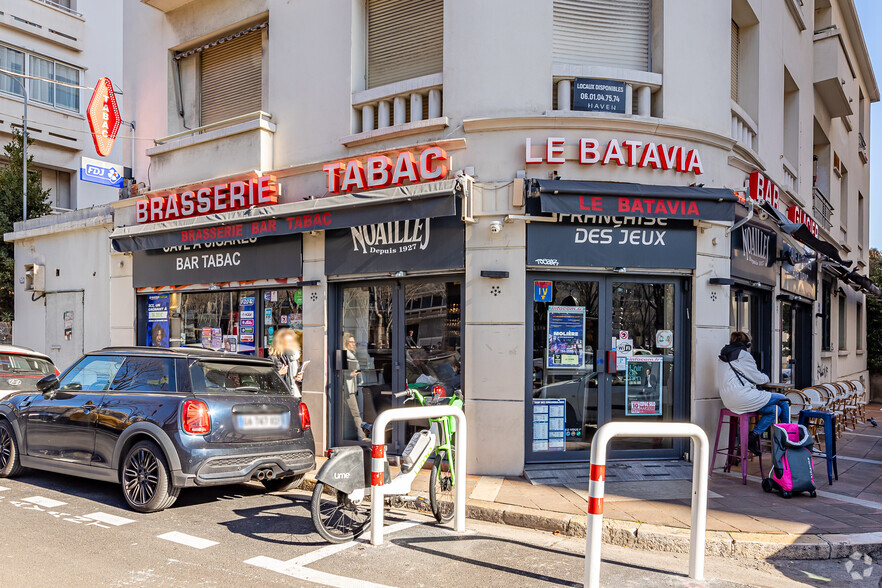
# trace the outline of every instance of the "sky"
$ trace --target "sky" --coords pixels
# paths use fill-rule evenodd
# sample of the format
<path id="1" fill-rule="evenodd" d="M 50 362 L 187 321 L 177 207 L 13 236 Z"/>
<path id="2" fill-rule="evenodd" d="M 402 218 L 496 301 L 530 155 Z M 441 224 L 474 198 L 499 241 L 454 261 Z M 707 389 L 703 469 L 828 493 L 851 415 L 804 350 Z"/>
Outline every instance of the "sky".
<path id="1" fill-rule="evenodd" d="M 869 219 L 870 225 L 869 234 L 871 247 L 882 250 L 882 101 L 871 104 L 871 123 L 869 147 L 870 161 L 870 214 Z M 879 27 L 882 26 L 882 3 L 878 0 L 855 0 L 855 2 L 878 84 L 882 85 L 882 35 L 878 34 Z"/>

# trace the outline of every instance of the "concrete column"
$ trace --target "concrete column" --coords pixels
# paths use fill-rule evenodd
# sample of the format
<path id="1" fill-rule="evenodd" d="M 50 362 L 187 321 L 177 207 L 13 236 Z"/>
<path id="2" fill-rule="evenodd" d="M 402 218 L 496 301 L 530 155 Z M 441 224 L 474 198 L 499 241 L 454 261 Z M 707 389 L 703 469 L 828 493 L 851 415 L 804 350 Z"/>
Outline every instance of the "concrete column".
<path id="1" fill-rule="evenodd" d="M 413 122 L 422 120 L 423 104 L 423 96 L 418 93 L 412 93 L 410 96 L 410 121 Z"/>
<path id="2" fill-rule="evenodd" d="M 374 130 L 374 105 L 364 105 L 361 110 L 362 124 L 362 132 L 366 132 Z"/>
<path id="3" fill-rule="evenodd" d="M 649 86 L 640 86 L 638 89 L 638 110 L 637 114 L 640 116 L 650 116 L 651 112 L 651 90 Z"/>
<path id="4" fill-rule="evenodd" d="M 387 127 L 391 125 L 391 105 L 389 101 L 380 101 L 378 107 L 378 127 L 383 128 Z"/>
<path id="5" fill-rule="evenodd" d="M 335 340 L 334 334 L 327 332 L 328 317 L 327 312 L 328 289 L 324 269 L 324 231 L 303 234 L 303 267 L 302 274 L 304 281 L 319 280 L 318 286 L 303 286 L 303 358 L 312 361 L 310 365 L 305 371 L 301 386 L 302 396 L 310 413 L 317 454 L 322 455 L 332 441 L 328 426 L 329 422 L 327 389 L 336 372 L 323 367 L 328 351 L 329 338 L 333 345 Z"/>
<path id="6" fill-rule="evenodd" d="M 429 90 L 428 98 L 429 102 L 428 114 L 429 118 L 436 118 L 441 116 L 441 91 L 438 89 Z"/>
<path id="7" fill-rule="evenodd" d="M 565 79 L 557 82 L 557 109 L 563 111 L 567 111 L 571 110 L 572 84 L 571 80 Z"/>
<path id="8" fill-rule="evenodd" d="M 402 96 L 396 96 L 393 100 L 394 120 L 393 124 L 397 126 L 406 123 L 406 99 Z"/>

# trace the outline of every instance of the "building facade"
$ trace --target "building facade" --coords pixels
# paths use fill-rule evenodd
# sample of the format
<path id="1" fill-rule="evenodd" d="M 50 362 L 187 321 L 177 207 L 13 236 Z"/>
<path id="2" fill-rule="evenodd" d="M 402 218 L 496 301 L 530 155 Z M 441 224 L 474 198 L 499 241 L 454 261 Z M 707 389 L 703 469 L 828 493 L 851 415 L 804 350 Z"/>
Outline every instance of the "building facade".
<path id="1" fill-rule="evenodd" d="M 82 180 L 79 174 L 83 157 L 119 165 L 131 166 L 131 142 L 125 129 L 119 133 L 128 140 L 119 142 L 106 158 L 98 158 L 85 115 L 91 95 L 89 89 L 104 75 L 117 82 L 116 90 L 122 93 L 122 4 L 81 2 L 74 0 L 11 0 L 0 9 L 0 69 L 14 75 L 0 74 L 0 142 L 7 143 L 11 137 L 11 126 L 21 130 L 25 90 L 27 94 L 28 137 L 34 141 L 27 152 L 34 157 L 28 174 L 40 174 L 54 214 L 19 225 L 6 239 L 15 242 L 15 311 L 14 342 L 46 352 L 63 368 L 85 351 L 110 344 L 107 279 L 111 267 L 107 235 L 112 228 L 112 212 L 102 207 L 119 197 L 116 189 Z M 26 272 L 36 266 L 43 289 L 34 292 Z M 117 100 L 122 104 L 125 97 L 120 93 Z"/>
<path id="2" fill-rule="evenodd" d="M 586 461 L 595 429 L 609 420 L 693 420 L 713 435 L 721 403 L 715 387 L 716 356 L 733 328 L 751 332 L 758 362 L 774 381 L 797 387 L 846 377 L 866 380 L 864 295 L 854 277 L 868 267 L 869 104 L 880 97 L 852 2 L 734 1 L 730 3 L 594 0 L 466 3 L 459 0 L 337 0 L 324 3 L 215 0 L 127 0 L 124 4 L 126 114 L 154 144 L 135 153 L 135 181 L 145 185 L 137 196 L 114 202 L 109 287 L 114 299 L 109 319 L 117 339 L 139 344 L 200 345 L 262 355 L 281 327 L 300 331 L 307 366 L 302 386 L 320 448 L 359 441 L 361 424 L 398 402 L 392 394 L 407 385 L 463 391 L 469 426 L 469 470 L 485 474 L 519 474 L 534 463 Z M 617 457 L 678 458 L 689 451 L 679 440 L 651 439 L 615 443 Z M 402 450 L 415 423 L 404 423 L 390 432 L 390 452 Z"/>

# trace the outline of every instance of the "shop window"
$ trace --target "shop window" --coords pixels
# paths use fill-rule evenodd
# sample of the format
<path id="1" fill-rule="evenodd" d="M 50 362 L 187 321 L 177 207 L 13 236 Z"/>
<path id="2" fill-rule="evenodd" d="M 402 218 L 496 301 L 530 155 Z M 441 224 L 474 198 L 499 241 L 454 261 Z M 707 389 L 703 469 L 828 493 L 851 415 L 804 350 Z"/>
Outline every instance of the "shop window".
<path id="1" fill-rule="evenodd" d="M 367 89 L 427 75 L 441 73 L 443 69 L 443 46 L 444 4 L 443 0 L 367 0 Z"/>
<path id="2" fill-rule="evenodd" d="M 200 347 L 244 353 L 254 353 L 260 343 L 256 326 L 258 308 L 256 302 L 257 291 L 229 291 L 185 293 L 172 293 L 169 306 L 170 312 L 170 335 L 169 343 L 174 346 Z"/>
<path id="3" fill-rule="evenodd" d="M 649 54 L 650 0 L 631 0 L 624 2 L 617 0 L 554 0 L 554 31 L 552 49 L 555 63 L 559 64 L 607 66 L 649 72 Z"/>
<path id="4" fill-rule="evenodd" d="M 856 305 L 856 318 L 855 322 L 856 336 L 856 349 L 861 351 L 864 347 L 863 312 L 863 305 L 859 301 Z"/>
<path id="5" fill-rule="evenodd" d="M 838 350 L 847 350 L 847 301 L 845 296 L 840 296 L 838 300 Z"/>
<path id="6" fill-rule="evenodd" d="M 302 316 L 302 288 L 292 289 L 276 289 L 263 291 L 264 309 L 262 320 L 265 346 L 268 347 L 272 344 L 274 332 L 282 328 L 289 328 L 293 329 L 302 336 L 303 325 Z"/>
<path id="7" fill-rule="evenodd" d="M 822 351 L 832 351 L 831 329 L 832 281 L 824 280 L 822 286 L 821 313 Z"/>
<path id="8" fill-rule="evenodd" d="M 176 390 L 175 368 L 173 359 L 167 358 L 141 357 L 129 357 L 117 372 L 110 390 L 119 391 L 166 392 Z"/>

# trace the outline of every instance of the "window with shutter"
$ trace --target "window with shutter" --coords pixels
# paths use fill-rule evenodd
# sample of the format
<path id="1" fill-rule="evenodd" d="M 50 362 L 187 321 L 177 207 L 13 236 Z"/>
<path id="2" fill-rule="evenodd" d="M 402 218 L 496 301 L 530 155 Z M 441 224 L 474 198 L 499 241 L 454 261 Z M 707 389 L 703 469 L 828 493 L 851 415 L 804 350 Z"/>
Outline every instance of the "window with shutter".
<path id="1" fill-rule="evenodd" d="M 553 54 L 555 63 L 562 64 L 610 66 L 642 71 L 649 71 L 650 0 L 553 0 Z"/>
<path id="2" fill-rule="evenodd" d="M 426 75 L 441 73 L 443 69 L 443 0 L 367 0 L 367 87 L 371 88 Z"/>
<path id="3" fill-rule="evenodd" d="M 207 125 L 257 111 L 262 110 L 262 30 L 258 29 L 229 39 L 199 51 L 201 61 L 200 72 L 201 125 Z"/>
<path id="4" fill-rule="evenodd" d="M 734 19 L 731 23 L 731 99 L 737 103 L 738 100 L 739 47 L 740 48 L 739 28 Z"/>

